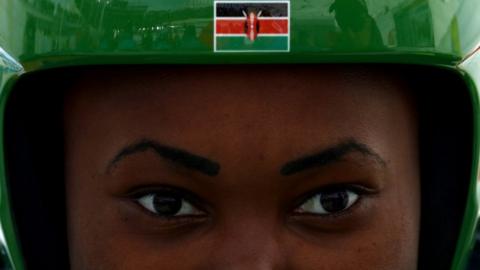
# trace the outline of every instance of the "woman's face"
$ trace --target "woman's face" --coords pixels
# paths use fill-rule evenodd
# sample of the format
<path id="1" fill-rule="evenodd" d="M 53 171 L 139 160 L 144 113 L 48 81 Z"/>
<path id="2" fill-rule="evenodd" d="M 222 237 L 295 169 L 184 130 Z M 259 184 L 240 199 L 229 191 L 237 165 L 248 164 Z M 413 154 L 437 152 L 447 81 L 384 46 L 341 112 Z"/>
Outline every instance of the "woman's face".
<path id="1" fill-rule="evenodd" d="M 177 67 L 105 70 L 97 69 L 82 75 L 65 99 L 66 174 L 69 244 L 72 269 L 106 270 L 189 269 L 390 269 L 416 269 L 420 211 L 419 167 L 415 107 L 406 85 L 397 77 L 382 71 L 347 67 L 246 66 L 240 67 L 193 67 Z"/>

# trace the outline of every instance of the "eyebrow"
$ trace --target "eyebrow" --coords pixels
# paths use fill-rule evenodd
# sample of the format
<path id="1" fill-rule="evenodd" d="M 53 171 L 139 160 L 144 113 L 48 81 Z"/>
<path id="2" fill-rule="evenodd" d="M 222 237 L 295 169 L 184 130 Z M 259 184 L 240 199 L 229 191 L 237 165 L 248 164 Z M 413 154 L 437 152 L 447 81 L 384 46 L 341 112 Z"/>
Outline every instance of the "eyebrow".
<path id="1" fill-rule="evenodd" d="M 287 176 L 306 170 L 316 167 L 321 167 L 341 160 L 344 156 L 353 152 L 356 152 L 366 156 L 373 157 L 375 161 L 381 165 L 382 167 L 386 167 L 386 162 L 381 156 L 365 144 L 361 143 L 354 139 L 349 139 L 334 146 L 330 147 L 315 154 L 306 156 L 286 163 L 286 164 L 281 167 L 280 172 L 282 175 Z"/>
<path id="2" fill-rule="evenodd" d="M 142 139 L 142 140 L 127 146 L 122 149 L 116 155 L 109 163 L 107 167 L 107 173 L 120 161 L 126 157 L 134 154 L 144 152 L 148 150 L 152 150 L 161 157 L 177 164 L 179 164 L 189 169 L 195 170 L 209 176 L 217 176 L 220 170 L 220 165 L 216 162 L 195 154 L 190 153 L 184 150 L 168 146 L 163 145 L 153 140 L 147 139 Z"/>

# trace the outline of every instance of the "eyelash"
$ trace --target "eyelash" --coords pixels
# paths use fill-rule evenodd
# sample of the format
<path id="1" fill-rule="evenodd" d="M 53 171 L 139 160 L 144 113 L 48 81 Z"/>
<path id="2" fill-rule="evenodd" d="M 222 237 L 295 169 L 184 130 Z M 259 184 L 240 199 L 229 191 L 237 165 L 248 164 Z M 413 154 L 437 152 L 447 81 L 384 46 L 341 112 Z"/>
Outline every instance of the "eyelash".
<path id="1" fill-rule="evenodd" d="M 189 191 L 182 188 L 171 186 L 163 185 L 161 186 L 146 186 L 138 187 L 133 189 L 127 193 L 126 197 L 133 201 L 146 212 L 150 215 L 156 218 L 168 220 L 185 219 L 193 219 L 204 215 L 193 215 L 171 216 L 161 216 L 146 208 L 140 201 L 144 197 L 150 195 L 157 195 L 161 193 L 179 197 L 182 203 L 185 202 L 190 204 L 204 214 L 208 212 L 202 206 L 206 204 L 197 196 L 193 193 Z"/>
<path id="2" fill-rule="evenodd" d="M 209 215 L 205 207 L 206 203 L 195 194 L 182 188 L 171 186 L 145 186 L 133 189 L 133 191 L 128 192 L 127 196 L 146 212 L 153 217 L 174 222 L 178 220 L 195 219 L 201 217 L 203 218 Z M 374 194 L 374 191 L 364 186 L 352 184 L 333 185 L 315 189 L 299 197 L 298 199 L 294 200 L 294 206 L 290 209 L 289 213 L 294 216 L 300 217 L 305 216 L 315 217 L 321 219 L 334 219 L 352 212 L 362 201 L 367 196 Z M 334 191 L 343 191 L 341 190 L 353 192 L 358 195 L 358 199 L 352 204 L 345 209 L 338 212 L 325 214 L 319 214 L 295 211 L 298 209 L 316 196 L 323 193 Z M 141 198 L 150 195 L 157 195 L 161 193 L 179 197 L 182 203 L 184 202 L 192 205 L 196 209 L 203 213 L 202 215 L 161 216 L 148 209 L 140 202 Z"/>
<path id="3" fill-rule="evenodd" d="M 304 216 L 313 217 L 321 219 L 333 219 L 338 218 L 342 216 L 347 215 L 353 211 L 361 204 L 365 197 L 373 195 L 377 192 L 371 189 L 361 185 L 355 184 L 339 184 L 337 185 L 330 185 L 315 189 L 303 195 L 296 200 L 295 201 L 294 207 L 291 208 L 290 213 L 293 213 L 293 216 L 299 217 Z M 310 200 L 317 196 L 332 191 L 347 191 L 355 193 L 359 198 L 349 206 L 342 210 L 335 213 L 322 214 L 318 214 L 303 212 L 295 211 Z"/>

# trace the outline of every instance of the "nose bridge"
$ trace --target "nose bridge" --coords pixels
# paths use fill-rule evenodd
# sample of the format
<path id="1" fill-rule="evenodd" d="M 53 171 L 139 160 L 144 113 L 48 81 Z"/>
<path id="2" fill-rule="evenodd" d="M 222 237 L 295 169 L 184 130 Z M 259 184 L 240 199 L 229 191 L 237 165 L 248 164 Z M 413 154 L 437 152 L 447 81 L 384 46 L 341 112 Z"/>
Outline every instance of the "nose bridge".
<path id="1" fill-rule="evenodd" d="M 267 221 L 265 217 L 245 217 L 240 219 L 236 219 L 221 225 L 218 235 L 216 239 L 215 249 L 212 251 L 209 264 L 211 265 L 210 269 L 230 269 L 237 270 L 246 269 L 255 270 L 288 269 L 285 265 L 286 259 L 281 248 L 279 230 L 272 221 Z"/>

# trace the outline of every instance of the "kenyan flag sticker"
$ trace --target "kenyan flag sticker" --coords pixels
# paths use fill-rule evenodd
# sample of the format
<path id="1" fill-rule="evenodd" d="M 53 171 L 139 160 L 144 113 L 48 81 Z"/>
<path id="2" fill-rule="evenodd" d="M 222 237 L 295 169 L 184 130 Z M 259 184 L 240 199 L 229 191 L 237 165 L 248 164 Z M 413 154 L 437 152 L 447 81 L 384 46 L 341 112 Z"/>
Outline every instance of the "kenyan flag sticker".
<path id="1" fill-rule="evenodd" d="M 215 24 L 214 29 L 214 52 L 288 52 L 290 49 L 290 1 L 273 1 L 263 0 L 251 1 L 237 1 L 219 0 L 214 3 Z"/>

